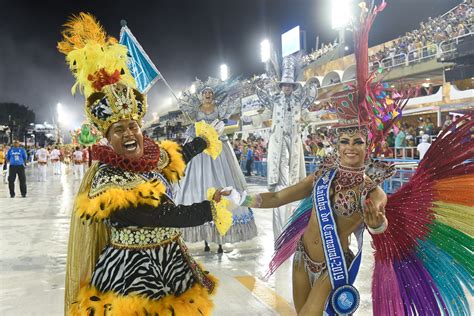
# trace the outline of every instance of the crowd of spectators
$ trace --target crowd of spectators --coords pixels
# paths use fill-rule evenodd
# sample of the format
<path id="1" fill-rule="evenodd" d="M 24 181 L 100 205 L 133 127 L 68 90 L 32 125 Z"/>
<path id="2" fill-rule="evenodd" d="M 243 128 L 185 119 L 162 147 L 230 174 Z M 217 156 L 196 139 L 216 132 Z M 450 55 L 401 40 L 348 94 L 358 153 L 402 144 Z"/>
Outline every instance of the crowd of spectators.
<path id="1" fill-rule="evenodd" d="M 331 43 L 327 44 L 323 44 L 321 48 L 316 50 L 314 50 L 310 53 L 304 56 L 303 56 L 302 60 L 303 62 L 303 66 L 305 66 L 315 61 L 323 56 L 329 52 L 334 50 L 338 45 L 335 43 Z"/>
<path id="2" fill-rule="evenodd" d="M 399 128 L 390 131 L 382 148 L 376 157 L 391 158 L 407 158 L 420 159 L 428 149 L 430 144 L 440 132 L 444 128 L 448 126 L 458 118 L 447 115 L 442 127 L 437 127 L 430 117 L 419 117 L 416 124 L 405 122 L 401 123 Z M 252 134 L 245 139 L 241 138 L 237 138 L 231 141 L 235 155 L 240 164 L 241 168 L 246 175 L 266 177 L 267 140 L 262 137 L 257 137 Z M 303 142 L 305 159 L 308 164 L 316 165 L 326 156 L 331 154 L 334 149 L 334 137 L 331 137 L 330 130 L 324 127 L 321 127 L 313 131 L 310 129 Z M 405 157 L 405 152 L 410 152 Z"/>
<path id="3" fill-rule="evenodd" d="M 185 133 L 187 128 L 188 122 L 182 113 L 177 114 L 179 115 L 173 115 L 169 117 L 166 115 L 161 118 L 159 122 L 156 122 L 149 127 L 148 127 L 143 131 L 147 136 L 157 140 L 165 138 L 174 140 L 180 143 L 185 140 Z"/>
<path id="4" fill-rule="evenodd" d="M 241 166 L 242 170 L 245 171 L 247 176 L 253 175 L 262 176 L 266 176 L 266 168 L 264 168 L 264 161 L 266 161 L 267 149 L 267 142 L 261 137 L 255 137 L 254 135 L 250 135 L 247 139 L 238 138 L 233 140 L 232 144 L 235 155 Z"/>
<path id="5" fill-rule="evenodd" d="M 316 111 L 320 111 L 322 110 L 328 112 L 334 112 L 335 114 L 335 109 L 332 103 L 328 101 L 319 101 L 318 99 L 318 102 L 316 102 L 309 106 L 308 110 L 311 112 Z"/>
<path id="6" fill-rule="evenodd" d="M 241 168 L 247 176 L 251 175 L 266 176 L 267 140 L 261 137 L 255 137 L 254 135 L 250 135 L 247 139 L 238 138 L 233 140 L 232 144 L 235 155 L 240 164 Z M 333 148 L 326 128 L 322 128 L 308 134 L 304 141 L 303 147 L 305 157 L 309 157 L 311 159 L 310 163 L 317 163 L 324 157 L 332 152 Z"/>
<path id="7" fill-rule="evenodd" d="M 322 128 L 308 134 L 304 142 L 304 152 L 305 156 L 312 156 L 319 160 L 320 160 L 324 157 L 332 152 L 333 148 L 331 145 L 331 141 L 326 128 Z"/>
<path id="8" fill-rule="evenodd" d="M 435 86 L 431 84 L 419 84 L 419 83 L 415 85 L 408 83 L 406 84 L 400 84 L 400 87 L 396 89 L 398 93 L 402 94 L 404 97 L 409 98 L 414 98 L 418 97 L 431 95 L 437 93 L 439 89 L 441 89 L 440 85 Z"/>
<path id="9" fill-rule="evenodd" d="M 407 32 L 402 36 L 396 39 L 375 53 L 369 56 L 369 60 L 375 68 L 379 66 L 378 62 L 382 60 L 386 60 L 386 64 L 382 65 L 388 67 L 405 62 L 407 56 L 409 61 L 436 55 L 437 47 L 441 42 L 456 38 L 469 33 L 474 32 L 474 8 L 473 4 L 462 3 L 452 10 L 445 14 L 434 18 L 429 17 L 427 21 L 421 21 L 419 29 Z M 313 51 L 303 57 L 303 67 L 317 60 L 337 47 L 337 43 L 330 43 L 328 44 L 323 44 L 321 48 Z"/>
<path id="10" fill-rule="evenodd" d="M 378 67 L 377 62 L 391 57 L 384 66 L 391 66 L 398 63 L 397 59 L 402 54 L 408 55 L 408 60 L 416 60 L 420 58 L 435 55 L 437 47 L 441 42 L 461 36 L 474 31 L 473 10 L 474 12 L 473 4 L 462 3 L 449 12 L 441 16 L 433 18 L 429 17 L 428 21 L 420 22 L 420 28 L 407 33 L 392 42 L 390 46 L 385 46 L 375 54 L 369 56 L 369 61 L 373 63 Z M 406 59 L 402 56 L 403 61 Z"/>
<path id="11" fill-rule="evenodd" d="M 394 130 L 390 131 L 386 139 L 386 143 L 382 150 L 378 155 L 378 157 L 392 158 L 417 158 L 421 159 L 432 141 L 437 137 L 442 130 L 450 125 L 457 120 L 459 116 L 452 117 L 447 115 L 442 126 L 437 128 L 430 118 L 419 117 L 417 120 L 418 124 L 417 126 L 406 122 L 402 123 L 396 134 L 395 134 Z M 402 149 L 412 149 L 408 153 Z"/>

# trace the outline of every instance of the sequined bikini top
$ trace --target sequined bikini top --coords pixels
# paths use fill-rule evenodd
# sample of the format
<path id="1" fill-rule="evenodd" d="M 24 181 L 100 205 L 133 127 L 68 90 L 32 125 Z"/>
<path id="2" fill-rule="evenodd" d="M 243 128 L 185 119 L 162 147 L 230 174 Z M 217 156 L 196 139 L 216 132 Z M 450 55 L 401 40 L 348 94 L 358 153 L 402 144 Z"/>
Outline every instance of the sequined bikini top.
<path id="1" fill-rule="evenodd" d="M 334 196 L 333 209 L 338 215 L 345 216 L 350 216 L 357 211 L 361 211 L 361 194 L 364 190 L 365 185 L 373 181 L 364 181 L 365 166 L 357 168 L 352 168 L 339 165 L 335 179 L 333 181 Z"/>
<path id="2" fill-rule="evenodd" d="M 316 173 L 315 181 L 327 170 L 337 168 L 337 173 L 332 185 L 334 192 L 332 207 L 336 214 L 342 216 L 350 216 L 357 211 L 362 211 L 362 203 L 369 192 L 386 179 L 391 177 L 395 171 L 394 165 L 379 161 L 372 161 L 366 166 L 355 168 L 343 166 L 339 163 L 335 156 L 329 156 L 324 159 L 320 169 Z"/>

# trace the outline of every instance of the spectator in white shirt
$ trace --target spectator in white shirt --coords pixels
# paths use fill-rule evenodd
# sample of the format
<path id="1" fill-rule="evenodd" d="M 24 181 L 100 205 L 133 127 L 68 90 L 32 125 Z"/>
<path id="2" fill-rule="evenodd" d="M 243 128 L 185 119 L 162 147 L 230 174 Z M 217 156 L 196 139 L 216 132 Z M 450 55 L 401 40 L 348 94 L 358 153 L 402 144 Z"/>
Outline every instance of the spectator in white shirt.
<path id="1" fill-rule="evenodd" d="M 38 168 L 38 181 L 41 182 L 45 182 L 46 180 L 46 174 L 47 164 L 49 156 L 49 153 L 47 149 L 43 147 L 40 148 L 40 149 L 36 151 L 36 155 Z"/>
<path id="2" fill-rule="evenodd" d="M 419 153 L 420 160 L 422 160 L 424 156 L 428 150 L 431 144 L 431 143 L 428 142 L 430 138 L 430 136 L 426 134 L 425 133 L 422 137 L 421 143 L 417 145 L 417 150 Z"/>

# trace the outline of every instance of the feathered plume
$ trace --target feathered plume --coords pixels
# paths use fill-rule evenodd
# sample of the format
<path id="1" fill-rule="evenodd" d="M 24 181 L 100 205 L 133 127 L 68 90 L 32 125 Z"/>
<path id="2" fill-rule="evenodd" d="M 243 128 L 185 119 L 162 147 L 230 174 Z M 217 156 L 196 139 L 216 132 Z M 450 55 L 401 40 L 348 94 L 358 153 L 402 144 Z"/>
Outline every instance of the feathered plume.
<path id="1" fill-rule="evenodd" d="M 123 83 L 134 88 L 136 84 L 127 67 L 127 49 L 124 45 L 118 44 L 116 39 L 107 35 L 103 28 L 91 14 L 82 12 L 74 16 L 64 25 L 66 29 L 62 32 L 63 40 L 58 43 L 57 47 L 60 52 L 66 55 L 66 59 L 73 74 L 76 79 L 76 83 L 72 88 L 73 95 L 78 87 L 82 90 L 86 98 L 94 92 L 99 91 L 104 86 L 104 82 L 104 78 L 108 78 L 105 82 L 110 82 L 110 84 L 119 80 Z M 117 78 L 117 71 L 120 76 Z M 113 77 L 115 80 L 108 80 Z"/>
<path id="2" fill-rule="evenodd" d="M 118 43 L 116 39 L 112 37 L 107 37 L 107 36 L 103 28 L 95 18 L 95 17 L 88 13 L 81 12 L 79 15 L 73 15 L 68 22 L 63 25 L 65 28 L 61 33 L 64 39 L 58 43 L 57 47 L 60 52 L 66 55 L 76 49 L 81 49 L 89 42 L 93 42 L 102 45 Z"/>
<path id="3" fill-rule="evenodd" d="M 354 121 L 358 121 L 359 126 L 364 125 L 368 126 L 370 144 L 367 149 L 369 155 L 375 150 L 376 153 L 380 151 L 386 135 L 389 131 L 401 118 L 403 110 L 408 100 L 403 100 L 396 90 L 389 88 L 388 84 L 381 82 L 381 78 L 382 68 L 369 73 L 368 62 L 368 38 L 371 27 L 377 14 L 383 10 L 386 6 L 385 0 L 382 0 L 380 4 L 375 6 L 375 0 L 370 0 L 368 6 L 365 1 L 360 3 L 361 12 L 358 19 L 352 22 L 352 26 L 354 34 L 354 39 L 356 63 L 356 85 L 348 85 L 347 92 L 342 92 L 334 96 L 338 115 L 340 120 L 339 127 L 354 125 Z"/>

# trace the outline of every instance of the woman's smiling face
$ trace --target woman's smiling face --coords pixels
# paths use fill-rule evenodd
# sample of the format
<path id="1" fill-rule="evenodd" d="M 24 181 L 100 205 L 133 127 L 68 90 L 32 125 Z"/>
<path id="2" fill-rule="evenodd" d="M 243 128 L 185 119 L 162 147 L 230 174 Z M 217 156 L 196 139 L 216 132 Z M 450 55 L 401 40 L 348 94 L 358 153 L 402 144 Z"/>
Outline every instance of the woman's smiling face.
<path id="1" fill-rule="evenodd" d="M 366 137 L 363 133 L 359 133 L 351 134 L 342 132 L 339 137 L 338 144 L 338 149 L 341 165 L 349 167 L 362 167 L 364 164 L 367 148 L 367 144 Z"/>

